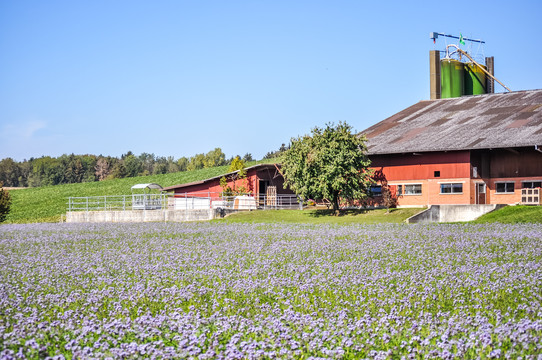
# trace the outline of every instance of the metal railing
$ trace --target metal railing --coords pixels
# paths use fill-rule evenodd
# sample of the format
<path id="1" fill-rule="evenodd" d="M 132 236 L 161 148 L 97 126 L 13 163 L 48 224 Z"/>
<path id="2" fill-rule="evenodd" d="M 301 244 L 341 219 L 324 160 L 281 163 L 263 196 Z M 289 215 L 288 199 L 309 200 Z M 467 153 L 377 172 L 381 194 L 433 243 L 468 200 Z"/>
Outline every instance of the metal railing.
<path id="1" fill-rule="evenodd" d="M 134 194 L 132 195 L 96 196 L 88 197 L 68 197 L 68 212 L 75 211 L 115 211 L 138 210 L 155 210 L 168 208 L 168 194 Z"/>
<path id="2" fill-rule="evenodd" d="M 301 199 L 295 195 L 285 194 L 280 194 L 269 196 L 264 195 L 256 196 L 252 194 L 226 195 L 222 193 L 215 193 L 208 192 L 204 193 L 160 194 L 143 194 L 108 196 L 78 197 L 68 197 L 68 212 L 77 211 L 115 211 L 138 210 L 159 210 L 163 209 L 176 210 L 228 209 L 239 210 L 246 210 L 291 209 L 303 209 L 303 203 Z"/>

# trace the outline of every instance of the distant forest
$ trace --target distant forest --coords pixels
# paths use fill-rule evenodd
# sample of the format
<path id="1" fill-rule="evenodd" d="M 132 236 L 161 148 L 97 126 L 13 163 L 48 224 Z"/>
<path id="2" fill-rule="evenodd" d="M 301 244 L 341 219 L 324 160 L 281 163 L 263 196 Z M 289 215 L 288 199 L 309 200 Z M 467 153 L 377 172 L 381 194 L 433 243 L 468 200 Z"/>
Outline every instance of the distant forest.
<path id="1" fill-rule="evenodd" d="M 159 174 L 173 173 L 183 171 L 188 171 L 230 164 L 235 157 L 227 159 L 220 147 L 208 152 L 180 158 L 155 156 L 154 154 L 144 153 L 137 156 L 130 151 L 120 157 L 116 157 L 97 155 L 63 155 L 59 157 L 45 156 L 17 162 L 10 158 L 6 158 L 0 161 L 0 183 L 7 187 L 34 187 L 63 184 L 100 181 L 108 179 L 112 179 Z M 278 151 L 268 152 L 264 159 L 276 157 L 287 148 L 283 144 Z M 242 157 L 237 156 L 246 162 L 255 160 L 249 152 Z"/>

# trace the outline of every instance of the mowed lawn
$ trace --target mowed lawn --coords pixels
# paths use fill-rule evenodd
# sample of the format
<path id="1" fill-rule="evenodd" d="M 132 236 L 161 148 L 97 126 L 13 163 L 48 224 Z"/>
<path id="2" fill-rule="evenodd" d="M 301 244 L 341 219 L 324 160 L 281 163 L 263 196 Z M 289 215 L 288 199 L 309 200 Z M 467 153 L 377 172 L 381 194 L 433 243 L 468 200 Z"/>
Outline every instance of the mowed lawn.
<path id="1" fill-rule="evenodd" d="M 410 217 L 424 210 L 423 208 L 405 208 L 401 209 L 390 209 L 389 212 L 385 209 L 359 210 L 343 210 L 339 216 L 335 216 L 331 210 L 279 210 L 253 211 L 245 211 L 231 214 L 222 219 L 212 220 L 217 222 L 236 223 L 294 223 L 317 224 L 353 224 L 360 223 L 364 224 L 387 223 L 398 223 L 403 222 Z"/>
<path id="2" fill-rule="evenodd" d="M 83 224 L 10 224 L 0 226 L 0 358 L 59 358 L 272 359 L 436 358 L 440 359 L 535 358 L 542 353 L 542 224 L 448 224 L 426 225 L 384 224 L 334 224 L 202 222 L 198 223 Z"/>

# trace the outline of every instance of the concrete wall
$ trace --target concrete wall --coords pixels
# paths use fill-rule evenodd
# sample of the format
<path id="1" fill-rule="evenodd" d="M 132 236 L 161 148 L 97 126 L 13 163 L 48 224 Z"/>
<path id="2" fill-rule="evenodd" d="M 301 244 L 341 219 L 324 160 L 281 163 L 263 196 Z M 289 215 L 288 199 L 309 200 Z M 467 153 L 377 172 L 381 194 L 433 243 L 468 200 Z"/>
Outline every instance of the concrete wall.
<path id="1" fill-rule="evenodd" d="M 210 220 L 214 218 L 222 217 L 223 215 L 221 211 L 217 209 L 198 209 L 194 210 L 156 210 L 146 211 L 142 210 L 122 211 L 90 211 L 68 212 L 66 215 L 66 222 L 70 222 L 74 223 L 81 222 L 161 222 L 169 221 L 173 222 L 196 221 Z"/>
<path id="2" fill-rule="evenodd" d="M 407 219 L 407 223 L 420 223 L 443 222 L 456 222 L 471 221 L 485 214 L 505 206 L 505 205 L 492 204 L 490 205 L 433 205 L 425 211 L 415 215 Z"/>

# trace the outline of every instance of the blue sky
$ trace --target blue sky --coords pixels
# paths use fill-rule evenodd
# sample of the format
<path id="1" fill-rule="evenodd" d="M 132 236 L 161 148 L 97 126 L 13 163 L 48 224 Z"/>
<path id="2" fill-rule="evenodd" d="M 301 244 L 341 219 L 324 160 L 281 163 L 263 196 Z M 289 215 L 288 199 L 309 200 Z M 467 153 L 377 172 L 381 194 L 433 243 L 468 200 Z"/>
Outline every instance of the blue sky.
<path id="1" fill-rule="evenodd" d="M 513 90 L 542 89 L 542 51 L 540 45 L 542 2 L 534 1 L 425 2 L 407 1 L 162 1 L 54 1 L 0 1 L 0 158 L 12 157 L 17 160 L 45 155 L 58 156 L 67 153 L 119 156 L 128 151 L 153 153 L 160 156 L 190 156 L 219 147 L 229 156 L 248 153 L 259 158 L 295 137 L 330 122 L 346 121 L 359 131 L 429 96 L 428 51 L 434 49 L 443 49 L 447 43 L 440 38 L 434 46 L 428 35 L 433 31 L 486 40 L 485 48 L 472 50 L 495 58 L 495 76 Z"/>

